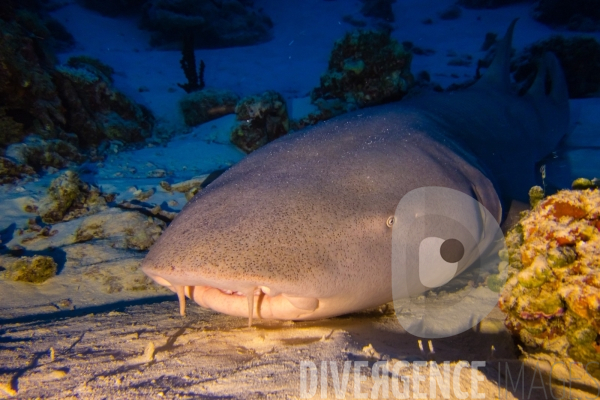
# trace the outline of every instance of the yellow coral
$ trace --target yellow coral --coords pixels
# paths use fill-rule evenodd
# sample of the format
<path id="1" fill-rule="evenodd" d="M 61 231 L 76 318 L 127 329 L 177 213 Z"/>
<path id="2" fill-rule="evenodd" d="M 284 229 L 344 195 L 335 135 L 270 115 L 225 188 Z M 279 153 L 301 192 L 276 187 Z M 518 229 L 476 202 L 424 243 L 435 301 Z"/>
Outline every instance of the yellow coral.
<path id="1" fill-rule="evenodd" d="M 583 363 L 600 362 L 600 343 L 596 343 L 600 335 L 600 190 L 596 189 L 565 190 L 536 202 L 532 210 L 524 214 L 516 227 L 511 230 L 507 236 L 509 278 L 502 291 L 500 302 L 501 309 L 507 314 L 506 324 L 525 344 L 550 352 L 559 347 L 555 346 L 555 341 L 565 341 L 567 354 L 559 354 Z M 600 379 L 600 369 L 592 373 Z"/>

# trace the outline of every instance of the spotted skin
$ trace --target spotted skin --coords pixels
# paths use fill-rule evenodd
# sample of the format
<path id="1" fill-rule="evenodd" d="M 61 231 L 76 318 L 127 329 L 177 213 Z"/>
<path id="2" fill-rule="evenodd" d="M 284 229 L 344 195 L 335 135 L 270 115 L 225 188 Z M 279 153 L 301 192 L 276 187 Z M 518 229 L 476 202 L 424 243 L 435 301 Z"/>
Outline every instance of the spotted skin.
<path id="1" fill-rule="evenodd" d="M 387 223 L 402 197 L 411 190 L 426 186 L 448 187 L 477 198 L 500 223 L 503 197 L 510 197 L 532 183 L 533 172 L 508 179 L 516 171 L 532 168 L 540 153 L 560 139 L 566 129 L 568 108 L 562 75 L 554 57 L 547 56 L 540 68 L 553 82 L 552 92 L 535 93 L 535 84 L 526 95 L 520 96 L 505 87 L 508 72 L 507 61 L 514 23 L 507 34 L 487 75 L 473 87 L 456 93 L 422 95 L 410 100 L 356 111 L 281 138 L 256 151 L 227 171 L 191 200 L 150 250 L 142 265 L 143 271 L 158 282 L 206 307 L 238 316 L 283 319 L 313 319 L 329 317 L 380 305 L 391 300 L 391 229 Z"/>

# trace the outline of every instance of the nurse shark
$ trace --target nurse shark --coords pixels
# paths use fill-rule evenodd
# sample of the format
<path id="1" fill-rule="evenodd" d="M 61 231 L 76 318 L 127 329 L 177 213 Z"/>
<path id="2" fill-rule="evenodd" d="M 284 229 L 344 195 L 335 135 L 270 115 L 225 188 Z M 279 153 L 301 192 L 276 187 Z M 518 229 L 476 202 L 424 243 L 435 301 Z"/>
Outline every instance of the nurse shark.
<path id="1" fill-rule="evenodd" d="M 190 201 L 153 246 L 142 263 L 142 270 L 155 281 L 178 293 L 181 312 L 184 316 L 186 296 L 204 307 L 224 313 L 248 318 L 251 326 L 253 317 L 286 320 L 302 320 L 326 318 L 378 306 L 392 300 L 392 226 L 395 210 L 401 198 L 414 189 L 425 187 L 443 187 L 460 191 L 481 203 L 499 224 L 510 200 L 523 198 L 535 183 L 535 163 L 551 152 L 567 131 L 569 115 L 567 89 L 562 71 L 554 55 L 546 54 L 539 63 L 536 77 L 525 93 L 519 93 L 509 79 L 509 60 L 515 19 L 499 43 L 493 62 L 483 76 L 472 86 L 455 92 L 422 94 L 400 102 L 358 110 L 283 137 L 254 152 L 224 173 Z M 463 217 L 476 225 L 480 214 L 475 210 Z"/>

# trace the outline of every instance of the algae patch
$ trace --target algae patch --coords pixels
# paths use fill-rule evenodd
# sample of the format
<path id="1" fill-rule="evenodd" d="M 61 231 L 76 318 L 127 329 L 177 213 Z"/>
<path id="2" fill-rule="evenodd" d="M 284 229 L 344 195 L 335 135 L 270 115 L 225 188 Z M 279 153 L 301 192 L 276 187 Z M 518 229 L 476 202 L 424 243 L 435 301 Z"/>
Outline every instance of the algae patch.
<path id="1" fill-rule="evenodd" d="M 37 255 L 39 256 L 27 257 L 22 257 L 7 263 L 9 264 L 5 273 L 5 278 L 15 281 L 20 281 L 32 283 L 42 283 L 57 274 L 57 265 L 51 257 Z"/>

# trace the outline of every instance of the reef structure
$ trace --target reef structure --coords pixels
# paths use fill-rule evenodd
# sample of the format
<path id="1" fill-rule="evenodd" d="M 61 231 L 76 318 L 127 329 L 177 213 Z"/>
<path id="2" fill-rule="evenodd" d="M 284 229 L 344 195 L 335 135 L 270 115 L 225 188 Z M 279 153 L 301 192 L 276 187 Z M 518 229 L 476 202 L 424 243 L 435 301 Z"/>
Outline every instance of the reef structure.
<path id="1" fill-rule="evenodd" d="M 551 354 L 561 359 L 571 359 L 588 366 L 587 370 L 596 380 L 600 378 L 600 191 L 594 184 L 583 185 L 579 179 L 573 187 L 586 187 L 582 190 L 564 190 L 542 199 L 538 199 L 531 211 L 524 212 L 519 223 L 508 232 L 506 241 L 508 252 L 503 254 L 504 262 L 499 269 L 509 277 L 502 291 L 499 306 L 507 315 L 505 324 L 523 343 L 527 350 Z M 539 190 L 532 190 L 534 196 Z"/>
<path id="2" fill-rule="evenodd" d="M 320 86 L 314 89 L 311 94 L 311 101 L 319 108 L 319 112 L 308 116 L 295 124 L 300 128 L 360 108 L 399 100 L 405 96 L 414 83 L 414 79 L 410 71 L 410 66 L 412 59 L 412 53 L 404 48 L 402 44 L 391 38 L 389 31 L 382 31 L 358 30 L 347 34 L 335 43 L 329 59 L 328 70 L 320 77 Z"/>
<path id="3" fill-rule="evenodd" d="M 231 132 L 230 138 L 232 143 L 247 153 L 249 153 L 270 142 L 286 134 L 289 130 L 290 126 L 287 108 L 285 100 L 282 95 L 274 91 L 267 91 L 259 95 L 246 97 L 239 101 L 235 108 L 236 117 L 238 123 Z"/>
<path id="4" fill-rule="evenodd" d="M 68 45 L 70 36 L 59 23 L 46 15 L 33 3 L 8 0 L 0 6 L 0 118 L 0 156 L 4 157 L 1 168 L 11 173 L 7 179 L 1 179 L 1 183 L 10 183 L 24 176 L 48 168 L 64 168 L 94 156 L 101 145 L 111 141 L 118 141 L 124 144 L 139 142 L 150 137 L 154 127 L 154 117 L 148 109 L 134 102 L 114 88 L 112 79 L 113 69 L 99 60 L 85 56 L 72 57 L 64 64 L 58 65 L 54 52 Z"/>

